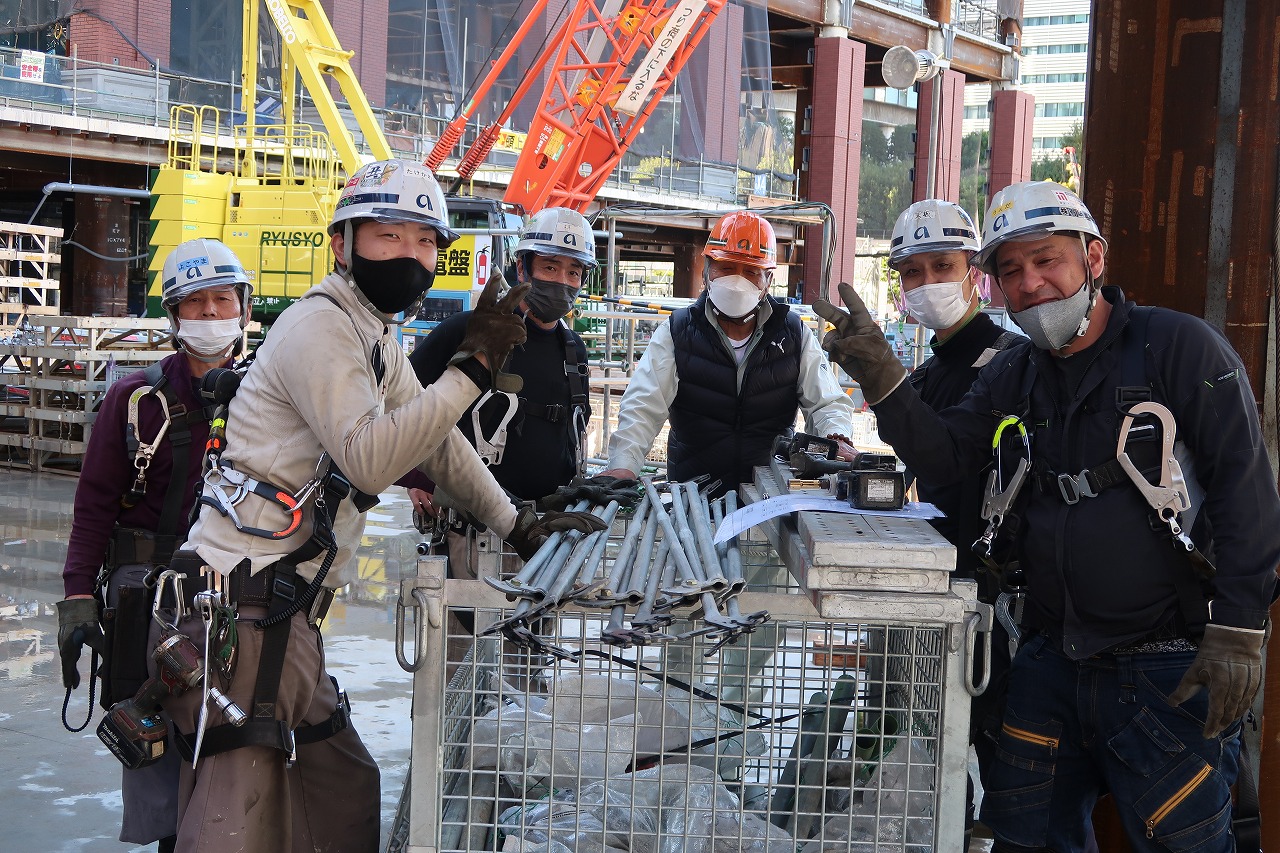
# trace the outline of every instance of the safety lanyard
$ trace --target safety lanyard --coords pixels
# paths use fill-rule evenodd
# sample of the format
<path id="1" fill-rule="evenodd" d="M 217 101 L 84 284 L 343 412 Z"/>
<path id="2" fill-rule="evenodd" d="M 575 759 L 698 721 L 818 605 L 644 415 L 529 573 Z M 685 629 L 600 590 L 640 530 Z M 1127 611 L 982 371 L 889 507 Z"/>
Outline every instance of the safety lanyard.
<path id="1" fill-rule="evenodd" d="M 984 493 L 981 517 L 988 522 L 987 528 L 979 539 L 974 542 L 972 548 L 975 554 L 987 564 L 991 566 L 991 554 L 994 541 L 1026 482 L 1027 475 L 1031 465 L 1031 451 L 1028 433 L 1021 416 L 1011 415 L 1003 418 L 998 424 L 993 435 L 992 448 L 994 459 L 994 467 L 989 476 Z M 1006 478 L 1003 464 L 1002 441 L 1005 431 L 1011 427 L 1015 430 L 1022 446 L 1022 454 L 1011 476 Z"/>

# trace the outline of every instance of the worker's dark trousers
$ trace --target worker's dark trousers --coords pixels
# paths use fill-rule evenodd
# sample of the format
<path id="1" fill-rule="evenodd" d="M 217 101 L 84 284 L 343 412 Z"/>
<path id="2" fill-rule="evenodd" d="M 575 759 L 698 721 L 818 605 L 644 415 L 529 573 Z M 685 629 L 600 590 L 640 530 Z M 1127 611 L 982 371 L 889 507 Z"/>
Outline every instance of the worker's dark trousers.
<path id="1" fill-rule="evenodd" d="M 328 739 L 297 747 L 297 762 L 288 769 L 284 752 L 264 747 L 246 747 L 199 759 L 196 769 L 184 761 L 181 780 L 177 853 L 377 853 L 381 800 L 379 772 L 353 725 Z M 322 638 L 302 612 L 294 616 L 277 701 L 276 716 L 294 727 L 325 722 L 337 708 L 338 694 L 326 670 Z M 243 607 L 238 618 L 239 658 L 228 695 L 249 713 L 264 633 L 251 622 L 266 615 L 265 608 Z M 203 691 L 195 689 L 173 699 L 166 705 L 180 732 L 195 732 Z M 187 619 L 181 627 L 199 646 L 203 646 L 203 625 L 198 619 Z M 224 723 L 221 714 L 211 710 L 209 726 Z"/>
<path id="2" fill-rule="evenodd" d="M 1207 740 L 1202 735 L 1208 700 L 1204 690 L 1176 709 L 1167 700 L 1196 656 L 1194 651 L 1149 654 L 1103 655 L 1073 662 L 1041 636 L 1034 636 L 1019 649 L 1012 663 L 1008 697 L 995 759 L 986 782 L 981 819 L 992 829 L 1001 849 L 1049 849 L 1062 853 L 1083 851 L 1091 812 L 1101 789 L 1112 793 L 1134 852 L 1195 850 L 1201 853 L 1233 851 L 1230 791 L 1238 771 L 1240 723 L 1234 723 L 1222 736 Z"/>

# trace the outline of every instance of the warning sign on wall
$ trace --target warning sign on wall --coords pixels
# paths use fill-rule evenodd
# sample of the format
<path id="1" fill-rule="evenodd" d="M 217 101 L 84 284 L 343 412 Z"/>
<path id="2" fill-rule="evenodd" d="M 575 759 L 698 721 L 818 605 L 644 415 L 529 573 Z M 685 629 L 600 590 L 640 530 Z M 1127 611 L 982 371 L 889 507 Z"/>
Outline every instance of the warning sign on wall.
<path id="1" fill-rule="evenodd" d="M 46 54 L 38 51 L 22 50 L 20 58 L 20 80 L 43 83 L 44 78 Z"/>

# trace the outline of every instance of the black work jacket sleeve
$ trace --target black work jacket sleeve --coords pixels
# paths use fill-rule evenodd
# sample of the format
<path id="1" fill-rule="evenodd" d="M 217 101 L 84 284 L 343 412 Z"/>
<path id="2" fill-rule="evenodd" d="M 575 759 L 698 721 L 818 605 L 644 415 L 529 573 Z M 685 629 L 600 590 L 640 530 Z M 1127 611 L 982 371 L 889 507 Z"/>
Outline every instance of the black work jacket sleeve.
<path id="1" fill-rule="evenodd" d="M 967 476 L 976 475 L 991 459 L 990 447 L 997 421 L 993 415 L 989 387 L 991 379 L 1009 368 L 1015 353 L 1024 351 L 1019 347 L 1002 353 L 980 371 L 968 393 L 955 405 L 936 412 L 928 406 L 909 382 L 903 382 L 889 396 L 873 407 L 881 439 L 892 446 L 905 465 L 920 481 L 931 488 L 940 489 L 960 483 Z"/>
<path id="2" fill-rule="evenodd" d="M 1188 471 L 1204 490 L 1203 513 L 1207 513 L 1217 574 L 1214 582 L 1213 623 L 1256 629 L 1263 627 L 1275 588 L 1277 567 L 1280 563 L 1280 499 L 1262 436 L 1255 398 L 1240 359 L 1220 332 L 1198 319 L 1162 310 L 1152 317 L 1147 352 L 1149 374 L 1156 370 L 1168 391 L 1180 438 L 1185 442 L 1194 461 L 1194 472 Z"/>
<path id="3" fill-rule="evenodd" d="M 435 382 L 441 377 L 448 366 L 449 361 L 456 353 L 464 338 L 467 325 L 471 312 L 467 311 L 450 316 L 434 327 L 426 337 L 420 340 L 408 358 L 421 384 L 425 387 Z"/>

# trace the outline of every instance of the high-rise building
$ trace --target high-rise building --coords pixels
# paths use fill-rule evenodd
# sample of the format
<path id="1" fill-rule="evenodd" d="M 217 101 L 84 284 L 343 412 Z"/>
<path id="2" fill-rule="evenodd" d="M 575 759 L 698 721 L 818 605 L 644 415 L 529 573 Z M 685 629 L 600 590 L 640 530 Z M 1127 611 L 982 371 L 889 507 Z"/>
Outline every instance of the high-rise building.
<path id="1" fill-rule="evenodd" d="M 1090 0 L 1025 0 L 1021 46 L 1022 58 L 1018 86 L 1035 97 L 1035 114 L 1032 147 L 1033 158 L 1061 157 L 1063 140 L 1075 126 L 1083 124 L 1088 55 Z M 984 85 L 973 85 L 966 88 L 963 130 L 966 134 L 988 128 L 990 89 Z"/>

